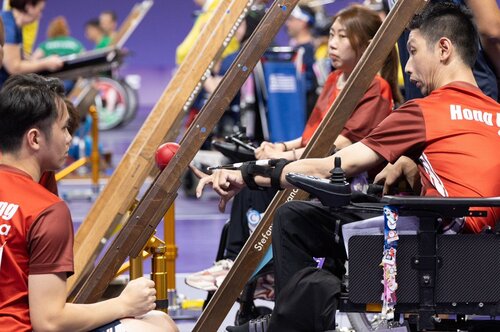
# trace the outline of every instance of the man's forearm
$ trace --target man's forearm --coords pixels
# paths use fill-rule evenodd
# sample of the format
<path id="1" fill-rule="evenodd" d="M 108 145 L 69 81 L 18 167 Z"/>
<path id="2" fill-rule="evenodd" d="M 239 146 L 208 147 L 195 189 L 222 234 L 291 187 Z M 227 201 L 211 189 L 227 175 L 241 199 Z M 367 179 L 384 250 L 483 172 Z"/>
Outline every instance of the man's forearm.
<path id="1" fill-rule="evenodd" d="M 325 158 L 305 159 L 301 159 L 286 165 L 281 175 L 281 179 L 282 187 L 287 188 L 293 187 L 285 180 L 286 174 L 292 172 L 305 174 L 322 178 L 327 178 L 331 176 L 330 172 L 334 167 L 334 163 L 335 157 L 341 157 L 341 166 L 345 173 L 346 177 L 350 177 L 370 169 L 385 160 L 378 154 L 362 143 L 359 142 L 352 145 L 348 146 L 331 156 Z"/>
<path id="2" fill-rule="evenodd" d="M 118 298 L 108 300 L 91 304 L 78 304 L 66 303 L 63 312 L 58 323 L 61 331 L 86 331 L 91 330 L 115 320 L 123 318 L 124 314 L 122 311 L 121 307 L 118 303 Z"/>
<path id="3" fill-rule="evenodd" d="M 120 297 L 93 304 L 74 304 L 66 303 L 66 288 L 65 275 L 61 273 L 57 274 L 29 275 L 29 295 L 30 317 L 34 331 L 87 331 L 127 315 L 124 304 Z"/>
<path id="4" fill-rule="evenodd" d="M 12 75 L 22 74 L 29 73 L 38 72 L 44 69 L 43 59 L 39 60 L 29 61 L 25 60 L 21 60 L 7 59 L 6 55 L 4 62 L 4 66 L 7 72 Z"/>
<path id="5" fill-rule="evenodd" d="M 302 147 L 301 142 L 302 142 L 302 138 L 300 137 L 293 140 L 284 142 L 286 144 L 287 150 L 290 150 L 294 148 L 297 149 L 301 147 Z"/>
<path id="6" fill-rule="evenodd" d="M 300 173 L 313 176 L 320 178 L 329 178 L 330 172 L 334 167 L 334 163 L 335 157 L 341 157 L 341 166 L 347 177 L 353 176 L 369 169 L 384 161 L 382 157 L 365 145 L 359 142 L 343 149 L 331 156 L 324 158 L 313 158 L 301 159 L 287 164 L 283 169 L 280 176 L 280 184 L 282 188 L 292 188 L 293 186 L 287 182 L 285 177 L 287 173 Z M 271 187 L 271 177 L 256 175 L 254 179 L 257 185 L 263 187 Z"/>

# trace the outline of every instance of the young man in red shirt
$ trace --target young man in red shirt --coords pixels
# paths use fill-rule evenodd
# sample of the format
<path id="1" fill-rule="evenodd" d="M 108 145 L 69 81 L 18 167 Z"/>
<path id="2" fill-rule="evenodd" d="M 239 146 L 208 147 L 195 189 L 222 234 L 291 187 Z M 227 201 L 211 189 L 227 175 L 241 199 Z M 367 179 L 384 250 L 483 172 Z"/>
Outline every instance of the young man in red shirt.
<path id="1" fill-rule="evenodd" d="M 153 282 L 143 278 L 131 281 L 119 297 L 95 304 L 76 304 L 66 303 L 66 280 L 73 272 L 73 226 L 68 208 L 62 200 L 38 183 L 42 173 L 59 169 L 66 159 L 71 137 L 68 131 L 68 112 L 63 99 L 63 86 L 58 79 L 47 79 L 34 74 L 9 77 L 0 93 L 0 152 L 2 156 L 0 163 L 0 286 L 0 324 L 2 331 L 28 331 L 35 330 L 74 331 L 103 330 L 98 327 L 108 324 L 105 328 L 112 327 L 117 331 L 130 330 L 145 331 L 176 331 L 174 324 L 167 316 L 159 312 L 147 313 L 155 307 L 155 291 Z M 143 319 L 124 319 L 122 318 L 146 315 Z"/>
<path id="2" fill-rule="evenodd" d="M 403 163 L 396 168 L 401 176 L 406 173 L 408 158 L 418 163 L 422 186 L 422 195 L 452 197 L 485 197 L 500 196 L 500 156 L 497 151 L 500 144 L 500 106 L 496 101 L 484 95 L 477 86 L 471 69 L 477 53 L 477 33 L 468 13 L 449 2 L 440 2 L 429 6 L 411 22 L 408 46 L 410 57 L 405 68 L 411 79 L 426 97 L 409 101 L 393 112 L 363 140 L 341 150 L 333 156 L 319 159 L 305 159 L 287 164 L 280 174 L 274 174 L 274 178 L 279 177 L 280 187 L 291 187 L 284 177 L 289 172 L 303 173 L 328 179 L 336 156 L 340 157 L 347 177 L 370 169 L 386 160 L 392 163 Z M 312 257 L 326 257 L 324 267 L 337 274 L 343 272 L 343 261 L 346 255 L 342 244 L 337 244 L 332 240 L 335 235 L 336 218 L 329 213 L 327 208 L 312 203 L 292 201 L 284 205 L 277 211 L 272 230 L 276 288 L 278 300 L 280 290 L 296 272 L 307 266 L 317 266 Z M 254 173 L 243 178 L 241 171 L 220 170 L 201 178 L 196 194 L 201 195 L 203 187 L 210 183 L 222 198 L 221 207 L 244 186 L 255 182 L 257 186 L 271 186 L 271 178 Z M 448 231 L 480 232 L 484 226 L 493 226 L 500 217 L 500 208 L 489 208 L 487 218 L 466 217 L 464 222 L 445 226 Z"/>

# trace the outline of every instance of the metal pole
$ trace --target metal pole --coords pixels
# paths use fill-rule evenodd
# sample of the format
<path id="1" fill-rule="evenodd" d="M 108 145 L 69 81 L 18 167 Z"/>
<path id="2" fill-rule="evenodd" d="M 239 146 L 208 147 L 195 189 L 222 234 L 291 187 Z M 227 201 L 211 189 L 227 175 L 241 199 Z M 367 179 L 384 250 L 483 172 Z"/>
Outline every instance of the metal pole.
<path id="1" fill-rule="evenodd" d="M 153 255 L 152 260 L 152 266 L 151 279 L 155 282 L 156 292 L 156 309 L 164 312 L 168 313 L 169 304 L 167 288 L 167 275 L 166 250 L 166 246 L 158 246 L 160 247 L 150 249 Z"/>
<path id="2" fill-rule="evenodd" d="M 92 147 L 90 159 L 91 163 L 92 177 L 92 191 L 96 196 L 99 192 L 99 158 L 100 160 L 98 143 L 99 139 L 99 133 L 98 124 L 99 120 L 98 116 L 98 112 L 94 104 L 89 108 L 89 112 L 92 118 L 92 127 L 91 131 L 92 143 Z"/>

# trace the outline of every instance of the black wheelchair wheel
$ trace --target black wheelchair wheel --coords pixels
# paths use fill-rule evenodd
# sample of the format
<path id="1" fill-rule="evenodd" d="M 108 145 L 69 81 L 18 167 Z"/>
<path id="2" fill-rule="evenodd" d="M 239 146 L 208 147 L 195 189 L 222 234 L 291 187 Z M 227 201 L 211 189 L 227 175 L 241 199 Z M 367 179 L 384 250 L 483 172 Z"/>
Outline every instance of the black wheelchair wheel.
<path id="1" fill-rule="evenodd" d="M 136 116 L 139 105 L 139 100 L 137 90 L 133 89 L 125 80 L 121 80 L 121 83 L 125 89 L 127 96 L 127 111 L 121 125 L 125 125 L 131 122 L 135 117 Z"/>
<path id="2" fill-rule="evenodd" d="M 375 327 L 368 317 L 365 313 L 347 313 L 347 316 L 352 327 L 355 331 L 360 332 L 366 332 L 373 331 Z"/>
<path id="3" fill-rule="evenodd" d="M 370 332 L 378 330 L 381 331 L 388 331 L 393 329 L 396 327 L 388 328 L 382 328 L 384 325 L 379 314 L 359 313 L 347 313 L 347 316 L 352 327 L 354 331 L 359 332 Z M 413 331 L 406 320 L 402 325 L 398 325 L 398 331 L 403 331 L 403 330 L 408 332 Z"/>

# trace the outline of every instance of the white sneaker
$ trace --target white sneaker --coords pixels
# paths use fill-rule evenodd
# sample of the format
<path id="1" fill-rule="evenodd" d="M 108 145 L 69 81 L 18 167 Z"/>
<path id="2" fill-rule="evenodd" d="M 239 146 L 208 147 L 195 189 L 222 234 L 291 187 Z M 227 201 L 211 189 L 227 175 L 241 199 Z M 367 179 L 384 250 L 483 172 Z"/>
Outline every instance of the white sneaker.
<path id="1" fill-rule="evenodd" d="M 216 291 L 218 287 L 223 279 L 228 273 L 230 269 L 233 265 L 233 261 L 229 259 L 226 259 L 215 262 L 213 266 L 209 268 L 199 272 L 194 273 L 185 278 L 185 283 L 188 285 L 195 288 L 207 291 Z"/>

